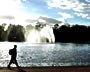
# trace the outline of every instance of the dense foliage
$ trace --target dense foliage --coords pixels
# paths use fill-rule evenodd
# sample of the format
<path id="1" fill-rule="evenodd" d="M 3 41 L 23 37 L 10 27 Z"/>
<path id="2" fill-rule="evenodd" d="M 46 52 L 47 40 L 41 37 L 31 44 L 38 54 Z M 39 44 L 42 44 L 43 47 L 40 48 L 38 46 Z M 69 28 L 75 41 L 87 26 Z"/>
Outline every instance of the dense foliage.
<path id="1" fill-rule="evenodd" d="M 25 30 L 23 26 L 19 25 L 13 25 L 11 23 L 5 31 L 5 25 L 0 25 L 0 41 L 7 41 L 16 42 L 20 42 L 25 41 L 25 37 L 24 36 Z"/>
<path id="2" fill-rule="evenodd" d="M 25 41 L 24 33 L 24 29 L 23 26 L 19 25 L 15 26 L 16 25 L 11 25 L 11 27 L 12 27 L 8 36 L 8 41 L 17 41 L 19 42 L 22 41 L 20 42 Z"/>
<path id="3" fill-rule="evenodd" d="M 54 29 L 55 41 L 58 42 L 69 42 L 82 43 L 90 43 L 90 26 L 78 25 L 68 26 L 62 25 L 61 27 L 57 28 L 59 26 L 57 24 L 55 25 L 53 31 Z"/>

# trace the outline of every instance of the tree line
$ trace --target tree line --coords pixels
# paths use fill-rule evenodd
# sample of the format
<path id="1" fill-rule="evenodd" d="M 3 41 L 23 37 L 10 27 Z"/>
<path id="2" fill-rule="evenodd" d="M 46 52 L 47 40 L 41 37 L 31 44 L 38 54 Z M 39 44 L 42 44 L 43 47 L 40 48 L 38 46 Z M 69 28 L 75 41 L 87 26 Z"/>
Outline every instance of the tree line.
<path id="1" fill-rule="evenodd" d="M 67 25 L 63 25 L 59 27 L 58 23 L 57 25 L 56 23 L 53 28 L 53 30 L 55 38 L 55 42 L 62 42 L 66 43 L 67 42 L 82 43 L 90 43 L 90 26 L 80 25 L 76 24 L 76 25 L 69 26 L 71 25 L 65 26 Z M 26 31 L 24 27 L 21 25 L 16 25 L 10 24 L 5 31 L 5 28 L 6 24 L 2 24 L 1 26 L 0 24 L 0 41 L 4 41 L 17 42 L 21 42 L 25 41 L 25 31 Z"/>
<path id="2" fill-rule="evenodd" d="M 90 43 L 90 26 L 78 25 L 77 24 L 75 25 L 69 26 L 71 25 L 65 26 L 67 25 L 62 25 L 61 27 L 57 27 L 60 25 L 56 24 L 55 25 L 53 29 L 55 37 L 55 41 L 58 42 L 68 42 L 81 43 Z"/>
<path id="3" fill-rule="evenodd" d="M 16 25 L 10 24 L 6 30 L 5 29 L 6 24 L 2 24 L 1 26 L 0 24 L 0 41 L 4 41 L 17 42 L 21 42 L 25 41 L 24 32 L 25 34 L 25 28 L 24 27 L 20 25 Z"/>

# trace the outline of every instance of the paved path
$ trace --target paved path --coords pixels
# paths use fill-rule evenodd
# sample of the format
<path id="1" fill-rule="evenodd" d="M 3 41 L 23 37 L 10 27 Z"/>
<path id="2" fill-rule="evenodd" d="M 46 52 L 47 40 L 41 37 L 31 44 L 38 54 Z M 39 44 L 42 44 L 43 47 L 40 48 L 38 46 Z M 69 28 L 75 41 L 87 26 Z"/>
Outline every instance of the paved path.
<path id="1" fill-rule="evenodd" d="M 90 67 L 29 67 L 27 68 L 22 68 L 22 70 L 18 70 L 17 68 L 12 68 L 12 70 L 8 70 L 7 68 L 0 68 L 0 72 L 90 72 Z"/>

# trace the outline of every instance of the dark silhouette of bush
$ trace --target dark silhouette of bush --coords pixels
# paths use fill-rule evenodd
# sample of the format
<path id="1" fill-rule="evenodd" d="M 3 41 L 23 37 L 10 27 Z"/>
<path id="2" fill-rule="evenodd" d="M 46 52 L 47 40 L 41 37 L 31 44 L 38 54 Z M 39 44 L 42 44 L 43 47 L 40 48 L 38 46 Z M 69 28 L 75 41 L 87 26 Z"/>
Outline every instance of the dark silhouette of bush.
<path id="1" fill-rule="evenodd" d="M 1 24 L 0 26 L 0 41 L 5 41 L 3 40 L 4 34 L 5 30 L 4 32 L 4 28 Z"/>
<path id="2" fill-rule="evenodd" d="M 75 24 L 77 25 L 70 26 L 72 27 L 63 25 L 57 29 L 55 26 L 53 29 L 55 37 L 55 42 L 69 42 L 82 43 L 90 43 L 90 26 L 79 25 Z"/>
<path id="3" fill-rule="evenodd" d="M 12 25 L 10 26 L 11 28 L 10 32 L 8 36 L 8 41 L 15 42 L 20 42 L 25 41 L 24 33 L 24 29 L 23 26 L 19 25 Z"/>

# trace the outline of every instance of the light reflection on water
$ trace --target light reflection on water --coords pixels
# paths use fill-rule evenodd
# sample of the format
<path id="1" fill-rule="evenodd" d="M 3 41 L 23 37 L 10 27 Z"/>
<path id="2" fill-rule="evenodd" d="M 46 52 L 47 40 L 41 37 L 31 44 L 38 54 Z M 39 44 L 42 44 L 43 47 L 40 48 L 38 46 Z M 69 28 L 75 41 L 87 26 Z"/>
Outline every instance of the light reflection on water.
<path id="1" fill-rule="evenodd" d="M 18 48 L 17 49 L 18 54 L 17 59 L 20 66 L 25 67 L 40 66 L 83 66 L 81 65 L 85 66 L 90 65 L 90 45 L 88 44 L 78 44 L 68 43 L 64 43 L 48 44 L 32 44 L 24 42 L 20 43 L 11 42 L 13 43 L 7 42 L 0 42 L 0 67 L 4 67 L 2 66 L 6 67 L 8 64 L 10 59 L 10 55 L 8 53 L 9 49 L 13 48 L 13 45 L 16 44 L 17 44 Z M 14 66 L 16 65 L 11 65 Z"/>

